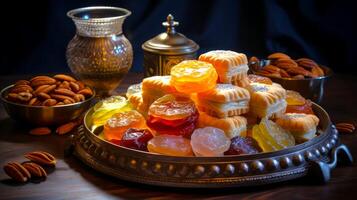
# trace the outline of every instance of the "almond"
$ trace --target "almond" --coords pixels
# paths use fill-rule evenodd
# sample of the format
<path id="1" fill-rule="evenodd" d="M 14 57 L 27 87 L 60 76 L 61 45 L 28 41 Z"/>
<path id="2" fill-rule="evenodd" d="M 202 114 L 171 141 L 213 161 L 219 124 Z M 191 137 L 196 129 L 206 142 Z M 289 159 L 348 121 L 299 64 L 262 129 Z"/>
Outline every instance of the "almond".
<path id="1" fill-rule="evenodd" d="M 46 76 L 40 76 L 33 78 L 30 82 L 32 87 L 37 87 L 43 85 L 51 85 L 56 83 L 56 80 L 50 77 Z"/>
<path id="2" fill-rule="evenodd" d="M 56 162 L 56 159 L 50 154 L 46 152 L 40 151 L 33 151 L 35 152 L 30 152 L 24 155 L 25 157 L 26 158 L 33 162 L 38 163 L 36 164 L 51 166 L 55 166 Z"/>
<path id="3" fill-rule="evenodd" d="M 77 123 L 75 122 L 70 122 L 65 124 L 64 124 L 60 126 L 56 129 L 56 133 L 60 135 L 61 135 L 71 132 L 77 125 Z"/>
<path id="4" fill-rule="evenodd" d="M 269 61 L 270 60 L 285 59 L 291 59 L 289 56 L 283 53 L 277 52 L 278 53 L 274 53 L 268 56 Z"/>
<path id="5" fill-rule="evenodd" d="M 77 80 L 71 76 L 63 74 L 58 74 L 53 77 L 58 80 L 72 82 L 76 82 Z"/>
<path id="6" fill-rule="evenodd" d="M 72 97 L 76 95 L 75 93 L 70 90 L 63 88 L 58 88 L 60 89 L 55 89 L 54 92 L 58 94 L 67 96 Z"/>
<path id="7" fill-rule="evenodd" d="M 22 166 L 27 169 L 27 170 L 31 175 L 33 177 L 47 177 L 47 174 L 45 170 L 39 165 L 33 162 L 25 162 L 27 163 L 23 163 Z"/>
<path id="8" fill-rule="evenodd" d="M 29 133 L 32 135 L 47 135 L 51 133 L 51 130 L 47 127 L 40 127 L 32 129 L 31 129 Z"/>
<path id="9" fill-rule="evenodd" d="M 45 100 L 42 104 L 42 106 L 53 106 L 57 104 L 57 100 L 55 99 L 50 98 L 50 99 Z"/>
<path id="10" fill-rule="evenodd" d="M 16 162 L 11 162 L 7 164 L 3 167 L 3 168 L 6 174 L 13 179 L 19 182 L 23 183 L 28 181 L 31 177 L 31 175 L 26 168 L 25 168 L 20 164 Z"/>

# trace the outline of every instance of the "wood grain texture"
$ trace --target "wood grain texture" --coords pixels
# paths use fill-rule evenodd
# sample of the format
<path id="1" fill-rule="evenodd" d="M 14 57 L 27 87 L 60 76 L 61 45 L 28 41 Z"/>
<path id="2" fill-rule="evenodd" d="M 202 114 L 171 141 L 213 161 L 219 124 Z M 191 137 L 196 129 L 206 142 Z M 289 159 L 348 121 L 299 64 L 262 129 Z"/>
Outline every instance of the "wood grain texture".
<path id="1" fill-rule="evenodd" d="M 0 170 L 0 199 L 99 199 L 276 199 L 354 199 L 357 183 L 357 166 L 340 166 L 332 171 L 331 181 L 325 185 L 318 185 L 311 183 L 311 180 L 305 178 L 283 183 L 257 187 L 222 189 L 186 189 L 154 187 L 120 180 L 109 177 L 93 170 L 82 163 L 74 157 L 64 158 L 64 148 L 68 135 L 60 136 L 54 133 L 44 136 L 33 136 L 28 134 L 30 127 L 17 123 L 10 119 L 1 104 L 0 109 L 0 165 L 2 166 L 10 161 L 25 161 L 24 153 L 35 150 L 44 150 L 54 155 L 59 160 L 55 171 L 50 172 L 46 181 L 38 183 L 17 184 L 10 180 L 2 170 Z M 322 105 L 329 113 L 333 122 L 344 122 L 357 123 L 357 109 L 354 104 L 357 100 L 357 95 L 353 93 L 357 87 L 357 77 L 345 75 L 335 75 L 328 83 Z M 340 136 L 341 140 L 349 147 L 353 156 L 357 159 L 357 133 Z M 143 76 L 139 74 L 129 73 L 117 91 L 123 93 L 130 84 L 140 82 Z M 29 76 L 0 77 L 0 87 L 2 88 L 16 80 L 31 77 Z"/>

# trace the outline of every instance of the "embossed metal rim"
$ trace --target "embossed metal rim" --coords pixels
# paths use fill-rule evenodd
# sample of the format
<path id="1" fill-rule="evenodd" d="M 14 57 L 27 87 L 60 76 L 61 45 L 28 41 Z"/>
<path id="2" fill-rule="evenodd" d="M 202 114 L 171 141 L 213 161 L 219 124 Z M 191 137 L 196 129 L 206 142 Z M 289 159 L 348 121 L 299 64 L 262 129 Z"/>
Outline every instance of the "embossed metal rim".
<path id="1" fill-rule="evenodd" d="M 83 21 L 91 21 L 96 22 L 109 21 L 122 18 L 125 18 L 131 15 L 131 11 L 127 10 L 128 9 L 118 7 L 102 6 L 94 6 L 90 7 L 86 7 L 74 9 L 67 12 L 67 16 L 74 20 Z M 98 9 L 107 10 L 112 10 L 121 11 L 125 13 L 126 14 L 118 16 L 110 17 L 96 18 L 82 19 L 84 18 L 73 16 L 81 12 L 95 10 L 100 10 Z"/>

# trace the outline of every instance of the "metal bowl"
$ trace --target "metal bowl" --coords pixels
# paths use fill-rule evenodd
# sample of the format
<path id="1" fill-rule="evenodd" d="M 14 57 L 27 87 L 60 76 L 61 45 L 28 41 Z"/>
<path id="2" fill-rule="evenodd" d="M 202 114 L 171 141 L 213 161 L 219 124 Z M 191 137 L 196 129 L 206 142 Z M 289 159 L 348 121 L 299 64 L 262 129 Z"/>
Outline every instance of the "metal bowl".
<path id="1" fill-rule="evenodd" d="M 321 103 L 324 93 L 324 88 L 325 84 L 329 77 L 331 77 L 333 73 L 331 69 L 325 66 L 320 65 L 320 67 L 324 70 L 325 76 L 314 78 L 307 78 L 299 80 L 294 79 L 290 78 L 279 78 L 266 76 L 268 77 L 274 82 L 278 83 L 288 90 L 293 90 L 298 92 L 304 97 L 313 101 L 317 103 Z M 255 69 L 257 69 L 262 68 L 268 64 L 269 64 L 269 60 L 262 60 L 258 63 L 250 63 L 249 65 L 251 73 L 255 74 Z"/>
<path id="2" fill-rule="evenodd" d="M 284 181 L 293 179 L 305 176 L 312 171 L 323 181 L 327 181 L 330 176 L 330 170 L 336 166 L 337 152 L 342 154 L 352 163 L 352 157 L 349 153 L 347 147 L 338 143 L 338 134 L 336 129 L 332 126 L 328 114 L 317 104 L 313 103 L 313 107 L 314 111 L 320 120 L 319 129 L 320 135 L 309 141 L 289 148 L 274 152 L 245 155 L 217 157 L 178 157 L 155 154 L 131 149 L 115 145 L 104 140 L 99 137 L 97 132 L 91 132 L 92 121 L 91 117 L 94 110 L 91 108 L 86 114 L 84 120 L 84 124 L 78 128 L 78 133 L 72 136 L 72 144 L 70 149 L 74 150 L 75 155 L 86 164 L 95 169 L 111 176 L 130 181 L 154 185 L 176 187 L 203 188 L 212 187 L 210 188 L 233 187 L 259 185 Z"/>
<path id="3" fill-rule="evenodd" d="M 46 106 L 32 106 L 16 103 L 9 101 L 5 98 L 8 92 L 14 85 L 10 85 L 1 91 L 0 96 L 2 102 L 9 116 L 14 119 L 19 121 L 34 125 L 43 126 L 60 125 L 68 122 L 74 120 L 83 114 L 90 106 L 92 101 L 95 96 L 95 92 L 91 98 L 89 98 L 84 101 L 72 104 L 55 106 L 48 107 Z"/>

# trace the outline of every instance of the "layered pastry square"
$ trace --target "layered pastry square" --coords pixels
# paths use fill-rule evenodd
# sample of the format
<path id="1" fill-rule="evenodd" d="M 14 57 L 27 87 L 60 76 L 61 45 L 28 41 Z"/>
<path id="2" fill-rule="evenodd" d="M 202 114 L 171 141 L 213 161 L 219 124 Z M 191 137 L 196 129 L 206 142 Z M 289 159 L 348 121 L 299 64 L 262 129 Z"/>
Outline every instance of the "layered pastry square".
<path id="1" fill-rule="evenodd" d="M 279 116 L 285 113 L 287 105 L 286 98 L 286 90 L 278 84 L 274 83 L 271 85 L 255 82 L 251 82 L 247 87 L 250 93 L 250 114 L 262 118 L 266 117 L 267 118 L 274 118 Z"/>
<path id="2" fill-rule="evenodd" d="M 232 138 L 238 136 L 242 136 L 242 137 L 246 136 L 247 124 L 247 119 L 241 116 L 236 116 L 224 118 L 217 118 L 209 115 L 203 112 L 200 112 L 200 114 L 198 122 L 198 127 L 215 127 L 223 130 L 225 133 L 227 137 Z"/>
<path id="3" fill-rule="evenodd" d="M 170 94 L 177 93 L 176 89 L 171 85 L 171 76 L 154 76 L 143 79 L 142 84 L 142 97 L 144 102 L 150 106 L 154 101 L 163 96 L 167 94 Z"/>
<path id="4" fill-rule="evenodd" d="M 139 93 L 135 93 L 129 96 L 128 101 L 132 104 L 133 108 L 137 110 L 140 113 L 145 116 L 147 115 L 147 113 L 149 105 L 143 101 L 142 93 L 141 92 Z"/>
<path id="5" fill-rule="evenodd" d="M 243 88 L 230 84 L 217 84 L 215 88 L 211 90 L 201 93 L 197 93 L 197 105 L 200 111 L 204 112 L 212 116 L 220 118 L 230 117 L 239 115 L 249 112 L 249 102 L 250 96 L 249 91 Z"/>
<path id="6" fill-rule="evenodd" d="M 217 80 L 221 83 L 228 83 L 236 85 L 241 87 L 245 87 L 249 82 L 247 75 L 248 67 L 248 61 L 246 55 L 244 54 L 226 50 L 214 50 L 216 51 L 211 51 L 203 54 L 199 56 L 199 60 L 211 63 L 215 68 L 218 74 L 219 80 Z"/>
<path id="7" fill-rule="evenodd" d="M 319 118 L 314 115 L 310 114 L 298 113 L 286 113 L 277 118 L 276 123 L 286 130 L 287 130 L 294 136 L 297 141 L 302 142 L 309 140 L 316 136 L 317 127 L 319 123 Z"/>

